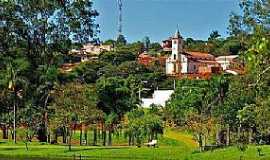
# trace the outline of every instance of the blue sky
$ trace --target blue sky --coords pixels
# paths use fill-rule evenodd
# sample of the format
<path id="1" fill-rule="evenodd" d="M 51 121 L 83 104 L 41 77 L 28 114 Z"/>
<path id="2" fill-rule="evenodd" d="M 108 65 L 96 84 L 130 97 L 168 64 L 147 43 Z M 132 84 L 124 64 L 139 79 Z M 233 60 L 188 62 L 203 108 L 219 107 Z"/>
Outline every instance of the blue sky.
<path id="1" fill-rule="evenodd" d="M 178 24 L 181 33 L 184 38 L 190 37 L 196 39 L 207 39 L 212 30 L 218 30 L 222 36 L 227 36 L 227 29 L 230 11 L 238 13 L 239 9 L 238 0 L 123 0 L 123 33 L 129 42 L 142 40 L 144 36 L 149 36 L 152 42 L 159 42 L 174 34 Z M 118 13 L 116 0 L 94 0 L 94 8 L 97 9 L 100 15 L 97 19 L 97 23 L 100 24 L 101 30 L 99 36 L 101 40 L 111 39 L 115 39 L 117 32 L 117 27 Z"/>

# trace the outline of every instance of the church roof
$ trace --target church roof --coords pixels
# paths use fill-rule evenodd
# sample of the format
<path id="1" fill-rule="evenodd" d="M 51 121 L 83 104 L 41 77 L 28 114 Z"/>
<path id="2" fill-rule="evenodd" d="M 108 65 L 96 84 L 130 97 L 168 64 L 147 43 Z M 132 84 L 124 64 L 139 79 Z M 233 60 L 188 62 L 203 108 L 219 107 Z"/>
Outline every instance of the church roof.
<path id="1" fill-rule="evenodd" d="M 189 58 L 200 59 L 208 59 L 215 60 L 215 56 L 212 55 L 212 54 L 201 52 L 187 52 L 185 53 Z"/>
<path id="2" fill-rule="evenodd" d="M 230 55 L 226 56 L 222 56 L 216 57 L 216 60 L 219 61 L 231 61 L 239 57 L 238 55 Z"/>

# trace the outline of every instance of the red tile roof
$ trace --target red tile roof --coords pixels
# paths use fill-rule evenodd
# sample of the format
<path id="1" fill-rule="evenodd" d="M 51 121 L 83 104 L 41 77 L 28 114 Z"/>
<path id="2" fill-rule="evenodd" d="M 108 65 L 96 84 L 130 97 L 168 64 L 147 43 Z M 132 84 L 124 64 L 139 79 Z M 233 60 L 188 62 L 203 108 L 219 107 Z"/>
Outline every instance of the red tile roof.
<path id="1" fill-rule="evenodd" d="M 201 59 L 210 59 L 215 60 L 215 56 L 212 55 L 208 53 L 200 52 L 188 52 L 186 53 L 189 57 L 190 55 L 190 58 Z"/>

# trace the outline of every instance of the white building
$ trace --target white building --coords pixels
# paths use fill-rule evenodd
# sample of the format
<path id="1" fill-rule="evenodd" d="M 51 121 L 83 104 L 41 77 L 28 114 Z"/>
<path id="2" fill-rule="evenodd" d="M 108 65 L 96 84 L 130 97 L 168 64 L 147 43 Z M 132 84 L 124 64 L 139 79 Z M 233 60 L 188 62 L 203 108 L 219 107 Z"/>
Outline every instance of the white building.
<path id="1" fill-rule="evenodd" d="M 159 105 L 165 107 L 166 103 L 166 101 L 167 101 L 171 98 L 171 94 L 172 95 L 174 91 L 172 90 L 155 90 L 152 96 L 152 98 L 142 98 L 142 107 L 145 108 L 149 108 L 151 104 Z"/>
<path id="2" fill-rule="evenodd" d="M 171 39 L 172 43 L 172 53 L 170 57 L 166 60 L 166 74 L 172 75 L 180 73 L 186 73 L 187 71 L 187 62 L 186 57 L 185 57 L 180 53 L 183 53 L 183 48 L 184 42 L 182 37 L 181 36 L 179 31 L 177 30 L 175 34 Z"/>
<path id="3" fill-rule="evenodd" d="M 98 55 L 104 51 L 113 51 L 113 47 L 112 45 L 96 44 L 89 43 L 82 46 L 84 47 L 82 48 L 83 52 L 86 52 L 88 54 Z"/>
<path id="4" fill-rule="evenodd" d="M 183 48 L 184 44 L 184 43 L 183 39 L 178 30 L 177 30 L 174 36 L 168 40 L 163 42 L 167 42 L 165 46 L 168 48 L 170 43 L 167 41 L 171 40 L 171 55 L 166 61 L 166 74 L 168 75 L 189 74 L 200 74 L 217 72 L 220 68 L 220 64 L 215 61 L 215 57 L 212 55 L 207 53 L 195 52 L 185 52 Z"/>
<path id="5" fill-rule="evenodd" d="M 232 64 L 235 59 L 239 57 L 238 55 L 230 55 L 228 56 L 220 56 L 216 58 L 216 62 L 218 62 L 221 66 L 224 71 L 228 69 L 231 64 Z"/>
<path id="6" fill-rule="evenodd" d="M 82 55 L 93 56 L 97 56 L 104 51 L 113 51 L 113 49 L 114 49 L 112 45 L 97 44 L 90 43 L 83 45 L 84 46 L 80 49 L 72 49 L 70 52 L 70 54 L 75 55 Z"/>

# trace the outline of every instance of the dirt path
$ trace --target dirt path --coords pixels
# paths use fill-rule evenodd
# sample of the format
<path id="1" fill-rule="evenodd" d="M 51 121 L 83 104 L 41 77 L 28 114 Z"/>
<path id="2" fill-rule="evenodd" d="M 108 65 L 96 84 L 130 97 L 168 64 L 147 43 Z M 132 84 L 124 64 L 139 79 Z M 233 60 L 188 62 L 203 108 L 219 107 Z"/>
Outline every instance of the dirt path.
<path id="1" fill-rule="evenodd" d="M 192 139 L 194 138 L 192 136 L 179 131 L 174 131 L 169 129 L 168 128 L 165 132 L 164 136 L 169 138 L 174 139 L 181 142 L 185 143 L 189 148 L 190 146 L 190 149 L 194 149 L 194 148 L 198 147 L 198 145 L 196 141 Z"/>

